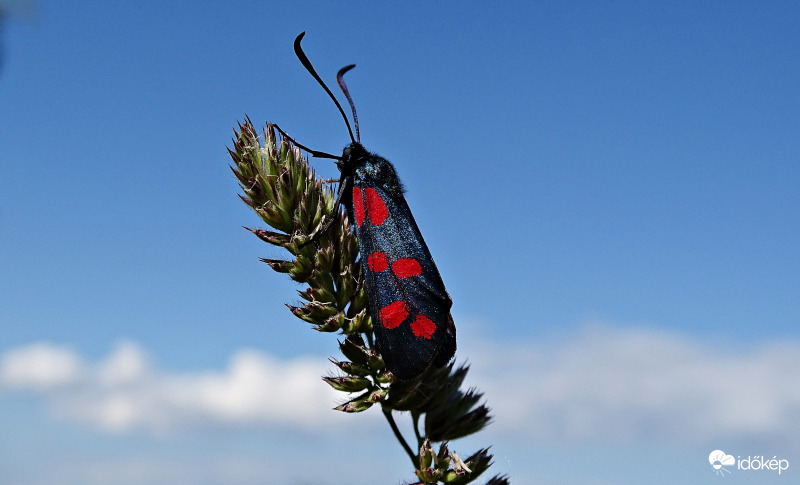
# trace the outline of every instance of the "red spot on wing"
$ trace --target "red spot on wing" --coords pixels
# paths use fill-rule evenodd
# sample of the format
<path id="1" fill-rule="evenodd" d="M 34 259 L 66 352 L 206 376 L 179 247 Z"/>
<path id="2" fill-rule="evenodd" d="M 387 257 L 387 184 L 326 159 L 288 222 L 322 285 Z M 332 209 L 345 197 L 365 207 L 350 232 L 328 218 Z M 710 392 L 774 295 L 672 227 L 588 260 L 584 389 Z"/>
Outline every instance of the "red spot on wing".
<path id="1" fill-rule="evenodd" d="M 420 263 L 416 259 L 410 258 L 400 258 L 392 264 L 392 271 L 400 278 L 407 278 L 419 275 L 423 272 Z"/>
<path id="2" fill-rule="evenodd" d="M 382 272 L 386 270 L 388 266 L 388 260 L 386 254 L 382 252 L 375 252 L 368 255 L 367 262 L 369 269 L 375 272 Z"/>
<path id="3" fill-rule="evenodd" d="M 419 315 L 411 325 L 411 329 L 414 335 L 419 338 L 431 339 L 436 329 L 436 324 L 431 320 L 423 315 Z"/>
<path id="4" fill-rule="evenodd" d="M 388 216 L 388 210 L 384 202 L 375 189 L 371 188 L 366 188 L 366 204 L 367 212 L 372 223 L 377 226 L 381 225 Z"/>
<path id="5" fill-rule="evenodd" d="M 380 320 L 383 326 L 388 329 L 393 329 L 400 325 L 409 315 L 404 301 L 395 301 L 384 307 L 380 311 Z"/>
<path id="6" fill-rule="evenodd" d="M 364 216 L 364 204 L 361 189 L 358 187 L 353 187 L 353 206 L 357 225 L 362 227 Z"/>

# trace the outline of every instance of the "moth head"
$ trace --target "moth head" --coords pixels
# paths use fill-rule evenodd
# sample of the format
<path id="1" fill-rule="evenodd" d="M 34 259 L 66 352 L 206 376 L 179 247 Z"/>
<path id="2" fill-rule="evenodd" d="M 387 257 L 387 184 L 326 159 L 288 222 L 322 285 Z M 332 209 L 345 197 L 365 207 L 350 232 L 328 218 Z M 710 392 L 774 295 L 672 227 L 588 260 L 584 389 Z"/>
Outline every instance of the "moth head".
<path id="1" fill-rule="evenodd" d="M 352 173 L 357 166 L 363 162 L 369 155 L 365 148 L 358 142 L 353 142 L 344 148 L 341 159 L 336 161 L 337 166 L 341 172 L 349 174 Z"/>

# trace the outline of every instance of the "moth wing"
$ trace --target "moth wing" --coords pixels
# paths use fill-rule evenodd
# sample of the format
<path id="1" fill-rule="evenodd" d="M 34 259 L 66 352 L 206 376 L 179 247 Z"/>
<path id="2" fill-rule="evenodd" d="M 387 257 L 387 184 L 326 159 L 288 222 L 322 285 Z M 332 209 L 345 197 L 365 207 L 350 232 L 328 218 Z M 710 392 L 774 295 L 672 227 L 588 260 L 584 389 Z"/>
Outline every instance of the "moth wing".
<path id="1" fill-rule="evenodd" d="M 433 260 L 404 197 L 400 194 L 393 196 L 379 188 L 363 186 L 355 195 L 364 197 L 362 225 L 356 225 L 371 314 L 378 347 L 389 369 L 401 379 L 414 378 L 433 364 L 441 366 L 451 359 L 455 349 L 455 329 L 450 312 L 452 303 Z M 386 208 L 376 207 L 375 197 L 379 198 Z"/>

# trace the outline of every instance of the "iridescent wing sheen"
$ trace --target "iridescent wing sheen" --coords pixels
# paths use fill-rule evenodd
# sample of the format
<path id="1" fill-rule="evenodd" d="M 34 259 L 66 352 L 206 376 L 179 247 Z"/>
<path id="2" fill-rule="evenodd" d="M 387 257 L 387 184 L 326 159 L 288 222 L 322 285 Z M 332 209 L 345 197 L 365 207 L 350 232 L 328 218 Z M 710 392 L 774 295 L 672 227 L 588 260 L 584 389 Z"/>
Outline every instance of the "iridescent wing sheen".
<path id="1" fill-rule="evenodd" d="M 439 273 L 396 180 L 390 181 L 372 177 L 358 177 L 358 171 L 353 180 L 352 198 L 345 196 L 345 205 L 351 220 L 355 222 L 373 326 L 377 341 L 377 346 L 390 370 L 400 379 L 409 379 L 417 376 L 433 365 L 441 366 L 451 359 L 455 351 L 455 328 L 450 315 L 451 299 L 447 293 Z M 391 164 L 376 155 L 373 163 Z M 398 190 L 385 189 L 396 185 Z M 391 169 L 391 176 L 397 177 Z"/>

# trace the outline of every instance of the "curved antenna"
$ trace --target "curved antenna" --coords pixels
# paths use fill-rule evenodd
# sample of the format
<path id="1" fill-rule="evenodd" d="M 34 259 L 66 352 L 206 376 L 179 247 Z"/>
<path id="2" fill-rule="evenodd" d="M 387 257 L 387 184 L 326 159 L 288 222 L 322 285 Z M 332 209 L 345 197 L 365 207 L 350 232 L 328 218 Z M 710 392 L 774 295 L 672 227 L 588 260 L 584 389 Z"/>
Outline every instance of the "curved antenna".
<path id="1" fill-rule="evenodd" d="M 342 107 L 331 91 L 325 84 L 315 70 L 307 57 L 301 47 L 301 41 L 306 32 L 303 32 L 297 36 L 294 42 L 294 49 L 297 56 L 303 65 L 307 70 L 317 81 L 319 83 L 334 102 L 346 123 L 350 138 L 355 144 L 355 139 L 350 124 Z"/>
<path id="2" fill-rule="evenodd" d="M 353 68 L 356 67 L 355 64 L 351 64 L 340 69 L 336 76 L 337 82 L 345 95 L 351 108 L 354 120 L 354 125 L 356 133 L 356 139 L 360 144 L 360 136 L 358 120 L 356 110 L 350 94 L 344 81 L 343 76 L 344 74 Z"/>

